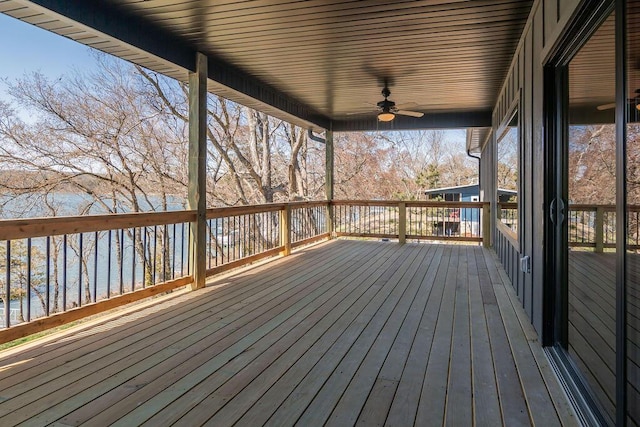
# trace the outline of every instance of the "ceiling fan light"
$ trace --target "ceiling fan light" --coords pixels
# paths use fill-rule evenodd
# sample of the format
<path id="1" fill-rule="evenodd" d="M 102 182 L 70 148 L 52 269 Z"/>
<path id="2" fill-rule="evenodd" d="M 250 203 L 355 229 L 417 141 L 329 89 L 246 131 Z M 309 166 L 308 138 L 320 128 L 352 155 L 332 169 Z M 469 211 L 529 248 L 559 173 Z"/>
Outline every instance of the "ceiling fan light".
<path id="1" fill-rule="evenodd" d="M 387 111 L 379 113 L 377 117 L 379 121 L 384 122 L 388 122 L 392 121 L 395 117 L 395 114 Z"/>

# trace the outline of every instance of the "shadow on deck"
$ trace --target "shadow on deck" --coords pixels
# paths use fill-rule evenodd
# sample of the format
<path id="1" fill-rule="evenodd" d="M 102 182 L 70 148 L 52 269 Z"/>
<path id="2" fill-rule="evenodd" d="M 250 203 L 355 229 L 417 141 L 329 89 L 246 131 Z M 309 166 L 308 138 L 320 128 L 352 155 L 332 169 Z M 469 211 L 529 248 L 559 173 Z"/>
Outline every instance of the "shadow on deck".
<path id="1" fill-rule="evenodd" d="M 574 425 L 575 419 L 531 327 L 493 253 L 478 246 L 406 244 L 337 240 L 306 249 L 288 257 L 213 281 L 206 289 L 177 295 L 89 327 L 83 326 L 30 346 L 0 354 L 0 425 L 27 424 L 90 425 L 234 425 L 353 425 L 473 425 Z"/>

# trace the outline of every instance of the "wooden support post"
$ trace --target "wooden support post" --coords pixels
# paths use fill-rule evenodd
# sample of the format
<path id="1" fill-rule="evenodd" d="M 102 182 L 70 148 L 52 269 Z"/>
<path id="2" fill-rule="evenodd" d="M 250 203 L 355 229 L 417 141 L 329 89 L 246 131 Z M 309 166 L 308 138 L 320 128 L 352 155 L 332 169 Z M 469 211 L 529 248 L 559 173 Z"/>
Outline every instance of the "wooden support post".
<path id="1" fill-rule="evenodd" d="M 334 146 L 333 131 L 328 130 L 326 131 L 325 146 L 325 153 L 326 157 L 325 170 L 325 188 L 326 198 L 328 202 L 326 215 L 327 221 L 327 229 L 330 239 L 335 237 L 334 228 L 334 222 L 333 207 L 330 205 L 334 198 Z"/>
<path id="2" fill-rule="evenodd" d="M 399 220 L 398 224 L 399 244 L 406 244 L 406 227 L 407 221 L 406 206 L 406 202 L 399 202 L 398 206 L 399 210 Z"/>
<path id="3" fill-rule="evenodd" d="M 596 206 L 595 231 L 595 252 L 602 253 L 604 249 L 604 206 Z"/>
<path id="4" fill-rule="evenodd" d="M 287 256 L 291 254 L 291 207 L 288 203 L 283 210 L 280 210 L 280 243 L 283 247 L 283 251 L 281 253 L 282 256 Z"/>
<path id="5" fill-rule="evenodd" d="M 482 209 L 482 218 L 481 222 L 482 226 L 482 231 L 483 247 L 487 248 L 491 247 L 491 214 L 490 203 L 484 202 Z"/>
<path id="6" fill-rule="evenodd" d="M 197 211 L 196 221 L 192 223 L 191 228 L 190 260 L 193 277 L 192 289 L 197 289 L 205 286 L 206 270 L 206 136 L 207 114 L 207 57 L 200 53 L 196 53 L 196 71 L 189 74 L 189 153 L 188 176 L 188 199 L 189 209 Z"/>
<path id="7" fill-rule="evenodd" d="M 326 208 L 327 234 L 328 232 L 329 239 L 335 238 L 334 219 L 334 214 L 333 207 L 331 203 L 331 201 L 327 201 Z"/>

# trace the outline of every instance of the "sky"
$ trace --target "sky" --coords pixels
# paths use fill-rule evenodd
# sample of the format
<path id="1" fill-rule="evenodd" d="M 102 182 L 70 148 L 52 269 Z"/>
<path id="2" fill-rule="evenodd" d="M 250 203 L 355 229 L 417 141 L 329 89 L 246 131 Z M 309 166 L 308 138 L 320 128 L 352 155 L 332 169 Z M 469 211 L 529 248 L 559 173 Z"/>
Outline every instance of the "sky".
<path id="1" fill-rule="evenodd" d="M 8 101 L 5 79 L 13 80 L 22 76 L 26 73 L 38 71 L 50 78 L 55 78 L 76 69 L 86 69 L 94 66 L 95 60 L 90 53 L 91 49 L 81 44 L 0 13 L 0 64 L 0 100 Z"/>

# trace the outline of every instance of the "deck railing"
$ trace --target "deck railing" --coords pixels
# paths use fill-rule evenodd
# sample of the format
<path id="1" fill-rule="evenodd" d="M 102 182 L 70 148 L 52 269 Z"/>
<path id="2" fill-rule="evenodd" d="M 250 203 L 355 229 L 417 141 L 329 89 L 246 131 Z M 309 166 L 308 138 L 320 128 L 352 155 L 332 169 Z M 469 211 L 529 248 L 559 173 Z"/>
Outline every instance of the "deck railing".
<path id="1" fill-rule="evenodd" d="M 616 248 L 616 205 L 610 205 L 570 204 L 568 212 L 568 239 L 570 247 L 585 248 L 592 248 L 597 252 L 602 252 L 606 249 Z M 636 250 L 640 249 L 640 206 L 629 206 L 627 213 L 628 221 L 627 248 Z M 517 223 L 518 215 L 516 203 L 499 203 L 498 208 L 498 220 L 517 236 Z"/>
<path id="2" fill-rule="evenodd" d="M 332 203 L 334 231 L 337 236 L 341 236 L 375 238 L 398 238 L 400 221 L 399 202 L 383 201 L 335 201 Z"/>
<path id="3" fill-rule="evenodd" d="M 314 242 L 328 237 L 327 201 L 298 202 L 211 209 L 207 211 L 208 232 L 207 237 L 207 275 L 215 274 L 271 256 L 289 253 L 291 248 Z"/>
<path id="4" fill-rule="evenodd" d="M 581 247 L 594 248 L 595 252 L 602 252 L 606 249 L 616 248 L 616 205 L 596 205 L 574 204 L 569 206 L 568 226 L 569 244 L 573 247 Z M 630 205 L 627 210 L 628 225 L 627 230 L 627 249 L 640 250 L 640 206 Z"/>
<path id="5" fill-rule="evenodd" d="M 191 252 L 191 225 L 196 219 L 196 211 L 174 212 L 121 214 L 74 217 L 59 217 L 0 221 L 0 343 L 193 283 Z M 489 205 L 484 203 L 375 201 L 320 201 L 281 203 L 264 205 L 207 209 L 206 260 L 207 276 L 251 263 L 266 257 L 289 254 L 293 248 L 335 236 L 348 236 L 364 238 L 392 238 L 404 242 L 408 240 L 455 240 L 487 243 Z"/>
<path id="6" fill-rule="evenodd" d="M 407 240 L 484 242 L 488 244 L 489 240 L 485 233 L 489 233 L 489 225 L 485 222 L 490 219 L 489 203 L 477 202 L 468 202 L 384 201 L 332 201 L 335 236 L 368 237 L 397 239 L 402 242 Z"/>
<path id="7" fill-rule="evenodd" d="M 110 300 L 109 307 L 132 301 L 131 294 L 142 297 L 185 285 L 191 281 L 188 255 L 190 222 L 196 217 L 194 211 L 44 218 L 0 221 L 0 305 L 2 316 L 0 327 L 8 328 L 13 325 L 77 309 L 85 316 L 92 314 L 98 302 Z"/>
<path id="8" fill-rule="evenodd" d="M 518 218 L 518 210 L 517 203 L 509 202 L 507 203 L 498 203 L 497 216 L 498 220 L 503 224 L 517 236 Z"/>

